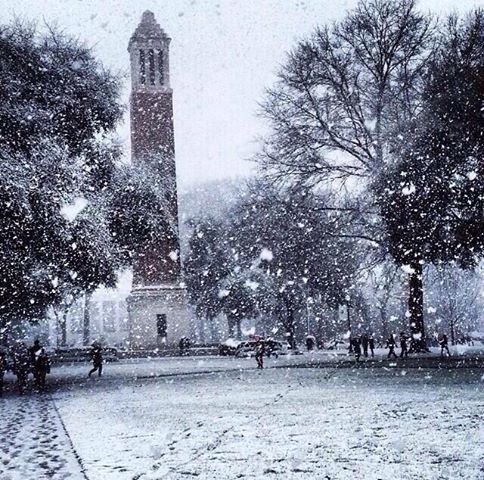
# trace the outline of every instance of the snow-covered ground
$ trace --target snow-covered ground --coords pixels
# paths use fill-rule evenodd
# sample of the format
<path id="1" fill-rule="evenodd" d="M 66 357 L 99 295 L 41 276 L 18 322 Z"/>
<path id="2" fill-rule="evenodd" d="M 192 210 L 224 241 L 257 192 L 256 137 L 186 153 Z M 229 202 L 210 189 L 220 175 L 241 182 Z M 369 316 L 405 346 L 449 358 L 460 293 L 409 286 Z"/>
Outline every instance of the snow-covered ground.
<path id="1" fill-rule="evenodd" d="M 254 369 L 254 359 L 210 358 L 180 358 L 130 361 L 106 365 L 106 377 L 86 379 L 86 364 L 54 369 L 52 377 L 59 382 L 48 395 L 17 397 L 11 394 L 0 400 L 0 412 L 4 420 L 0 433 L 3 452 L 0 458 L 0 480 L 12 480 L 86 478 L 90 480 L 217 479 L 383 479 L 484 479 L 484 368 L 437 369 L 405 368 L 404 363 L 386 362 L 378 368 L 284 368 L 295 363 L 305 363 L 314 354 L 269 361 L 271 368 L 261 371 Z M 315 357 L 331 358 L 324 354 Z"/>
<path id="2" fill-rule="evenodd" d="M 251 370 L 138 381 L 107 388 L 98 380 L 89 388 L 55 393 L 54 400 L 90 479 L 120 480 L 125 479 L 196 478 L 213 479 L 254 478 L 406 479 L 482 479 L 484 474 L 484 405 L 482 371 L 462 370 L 439 371 L 368 369 L 273 369 L 262 371 Z"/>
<path id="3" fill-rule="evenodd" d="M 61 419 L 49 397 L 44 395 L 29 396 L 24 397 L 12 396 L 0 400 L 0 480 L 42 480 L 46 479 L 55 480 L 81 480 L 86 479 L 82 473 L 72 445 L 62 423 Z"/>

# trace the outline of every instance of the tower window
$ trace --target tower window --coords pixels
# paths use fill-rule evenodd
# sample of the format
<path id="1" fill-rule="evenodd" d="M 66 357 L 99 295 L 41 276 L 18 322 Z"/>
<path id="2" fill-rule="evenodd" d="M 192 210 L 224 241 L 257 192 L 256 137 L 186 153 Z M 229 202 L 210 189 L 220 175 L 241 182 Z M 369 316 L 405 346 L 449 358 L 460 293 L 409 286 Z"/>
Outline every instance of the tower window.
<path id="1" fill-rule="evenodd" d="M 164 66 L 163 51 L 159 50 L 158 53 L 158 66 L 159 78 L 159 82 L 162 86 L 164 83 Z"/>
<path id="2" fill-rule="evenodd" d="M 154 50 L 150 49 L 148 54 L 149 56 L 149 75 L 150 83 L 151 85 L 155 85 L 155 63 Z"/>
<path id="3" fill-rule="evenodd" d="M 145 63 L 145 54 L 144 50 L 140 50 L 139 53 L 139 80 L 141 84 L 145 84 L 146 82 Z"/>

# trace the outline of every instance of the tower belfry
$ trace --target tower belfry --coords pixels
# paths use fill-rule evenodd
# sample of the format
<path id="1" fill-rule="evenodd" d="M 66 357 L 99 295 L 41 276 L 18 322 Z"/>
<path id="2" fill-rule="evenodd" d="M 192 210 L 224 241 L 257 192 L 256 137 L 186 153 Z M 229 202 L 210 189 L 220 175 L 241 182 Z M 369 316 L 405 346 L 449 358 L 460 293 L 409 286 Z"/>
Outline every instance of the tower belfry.
<path id="1" fill-rule="evenodd" d="M 132 90 L 130 100 L 131 144 L 132 162 L 147 169 L 166 207 L 166 221 L 149 241 L 140 246 L 135 254 L 133 269 L 133 289 L 128 301 L 130 320 L 130 342 L 133 347 L 148 348 L 177 343 L 180 338 L 190 334 L 190 316 L 188 310 L 185 290 L 182 280 L 179 246 L 178 219 L 172 90 L 170 84 L 169 53 L 170 39 L 157 22 L 152 12 L 145 11 L 139 24 L 129 41 L 128 50 L 130 57 Z"/>

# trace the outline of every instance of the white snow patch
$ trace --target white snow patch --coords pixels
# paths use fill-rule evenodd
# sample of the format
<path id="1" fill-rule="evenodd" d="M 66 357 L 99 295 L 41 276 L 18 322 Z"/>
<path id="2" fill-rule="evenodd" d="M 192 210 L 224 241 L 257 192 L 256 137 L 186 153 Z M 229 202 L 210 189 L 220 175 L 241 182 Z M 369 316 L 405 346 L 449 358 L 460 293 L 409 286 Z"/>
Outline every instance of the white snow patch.
<path id="1" fill-rule="evenodd" d="M 83 197 L 76 197 L 72 202 L 63 205 L 60 210 L 61 215 L 69 222 L 73 222 L 77 217 L 85 208 L 88 204 L 88 201 Z"/>
<path id="2" fill-rule="evenodd" d="M 415 185 L 412 183 L 411 183 L 403 188 L 402 189 L 402 194 L 406 196 L 410 195 L 414 193 L 415 193 L 416 189 Z"/>
<path id="3" fill-rule="evenodd" d="M 248 329 L 243 329 L 242 332 L 245 336 L 251 336 L 255 334 L 255 327 L 252 327 Z"/>
<path id="4" fill-rule="evenodd" d="M 268 261 L 272 261 L 273 259 L 273 255 L 272 251 L 266 248 L 263 248 L 260 254 L 260 259 L 263 260 Z"/>
<path id="5" fill-rule="evenodd" d="M 405 273 L 410 274 L 414 274 L 415 272 L 415 270 L 409 265 L 402 265 L 401 268 Z"/>
<path id="6" fill-rule="evenodd" d="M 219 289 L 218 296 L 219 298 L 223 298 L 227 297 L 230 293 L 230 291 L 226 289 L 221 289 L 220 291 Z"/>
<path id="7" fill-rule="evenodd" d="M 259 287 L 259 283 L 258 283 L 254 281 L 248 280 L 245 282 L 245 286 L 248 288 L 249 288 L 254 291 Z"/>

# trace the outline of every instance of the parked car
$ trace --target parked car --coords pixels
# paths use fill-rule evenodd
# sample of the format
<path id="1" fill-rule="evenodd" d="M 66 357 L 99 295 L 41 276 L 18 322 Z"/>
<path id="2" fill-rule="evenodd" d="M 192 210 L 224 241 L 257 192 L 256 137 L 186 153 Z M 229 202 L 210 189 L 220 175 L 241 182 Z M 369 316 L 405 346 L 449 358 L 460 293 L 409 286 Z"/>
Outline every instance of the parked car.
<path id="1" fill-rule="evenodd" d="M 281 354 L 287 354 L 287 343 L 272 339 L 265 339 L 265 354 L 268 358 L 272 356 L 277 357 Z M 249 357 L 255 356 L 255 349 L 258 342 L 254 340 L 242 342 L 236 347 L 235 356 L 240 358 Z"/>
<path id="2" fill-rule="evenodd" d="M 333 340 L 326 345 L 326 349 L 329 350 L 348 350 L 349 346 L 349 342 L 348 341 L 340 340 Z"/>
<path id="3" fill-rule="evenodd" d="M 241 341 L 230 338 L 225 341 L 219 344 L 218 349 L 218 351 L 219 355 L 224 356 L 234 356 L 236 353 L 237 347 L 243 342 Z"/>

